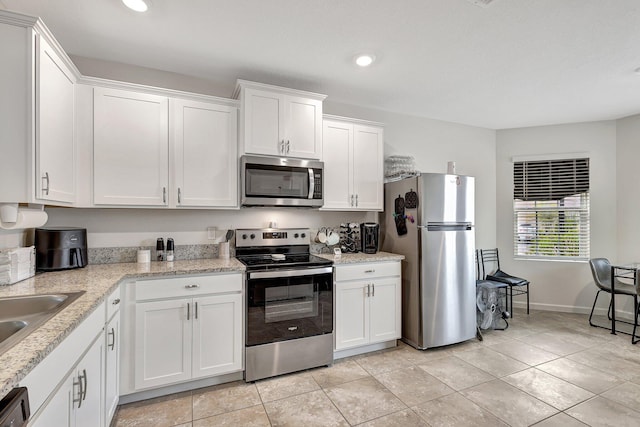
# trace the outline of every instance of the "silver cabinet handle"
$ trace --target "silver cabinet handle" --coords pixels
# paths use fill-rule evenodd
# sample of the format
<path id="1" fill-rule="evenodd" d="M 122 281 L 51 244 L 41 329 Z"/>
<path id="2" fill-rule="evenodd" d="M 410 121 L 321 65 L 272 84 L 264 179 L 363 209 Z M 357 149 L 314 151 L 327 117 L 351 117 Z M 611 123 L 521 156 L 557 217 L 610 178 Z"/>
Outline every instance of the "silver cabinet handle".
<path id="1" fill-rule="evenodd" d="M 194 304 L 195 311 L 194 309 L 195 313 L 195 319 L 198 319 L 198 304 L 196 301 Z"/>
<path id="2" fill-rule="evenodd" d="M 166 204 L 166 187 L 163 187 L 163 204 Z"/>
<path id="3" fill-rule="evenodd" d="M 43 186 L 42 190 L 44 194 L 45 195 L 49 195 L 50 181 L 48 172 L 45 172 L 45 175 L 42 177 L 43 181 Z M 44 186 L 44 182 L 46 179 L 46 187 Z"/>
<path id="4" fill-rule="evenodd" d="M 198 284 L 189 284 L 184 286 L 186 287 L 184 288 L 189 289 L 193 289 L 198 288 L 201 286 Z"/>
<path id="5" fill-rule="evenodd" d="M 290 148 L 290 142 L 291 141 L 287 140 L 286 145 L 286 154 L 289 154 Z"/>
<path id="6" fill-rule="evenodd" d="M 115 336 L 115 332 L 114 328 L 111 328 L 110 332 L 107 334 L 112 338 L 112 342 L 108 344 L 108 347 L 113 351 L 115 347 L 115 340 L 116 342 Z"/>
<path id="7" fill-rule="evenodd" d="M 182 203 L 181 202 L 181 190 L 182 189 L 178 188 L 178 196 L 177 194 L 178 200 L 178 204 Z"/>
<path id="8" fill-rule="evenodd" d="M 82 399 L 83 401 L 86 400 L 86 396 L 88 387 L 87 381 L 88 382 L 86 370 L 84 368 L 82 377 L 84 382 L 84 385 L 82 393 Z"/>
<path id="9" fill-rule="evenodd" d="M 368 297 L 372 296 L 370 294 L 370 284 L 367 284 L 367 297 Z"/>
<path id="10" fill-rule="evenodd" d="M 370 285 L 372 286 L 372 297 L 376 296 L 375 295 L 375 284 Z"/>
<path id="11" fill-rule="evenodd" d="M 120 298 L 117 298 L 112 301 L 112 305 L 117 305 L 121 302 Z"/>
<path id="12" fill-rule="evenodd" d="M 285 152 L 285 140 L 281 140 L 283 141 L 280 141 L 280 150 L 279 150 L 281 154 L 284 154 Z"/>
<path id="13" fill-rule="evenodd" d="M 187 320 L 190 320 L 190 303 L 187 303 Z"/>
<path id="14" fill-rule="evenodd" d="M 356 194 L 355 197 L 355 205 L 357 208 L 358 204 L 358 194 Z"/>
<path id="15" fill-rule="evenodd" d="M 364 273 L 375 273 L 375 269 L 368 269 L 370 270 L 365 270 Z"/>
<path id="16" fill-rule="evenodd" d="M 351 198 L 351 206 L 354 206 L 354 196 L 352 193 Z"/>

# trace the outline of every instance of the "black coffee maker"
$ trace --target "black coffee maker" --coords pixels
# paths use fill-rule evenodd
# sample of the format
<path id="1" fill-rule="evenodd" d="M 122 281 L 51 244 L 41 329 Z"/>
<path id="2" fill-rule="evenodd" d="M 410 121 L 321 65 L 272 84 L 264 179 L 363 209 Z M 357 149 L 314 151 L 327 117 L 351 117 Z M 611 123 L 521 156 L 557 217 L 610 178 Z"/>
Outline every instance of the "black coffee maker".
<path id="1" fill-rule="evenodd" d="M 361 248 L 361 252 L 368 254 L 374 254 L 378 252 L 379 242 L 379 224 L 375 223 L 361 223 L 360 226 Z"/>

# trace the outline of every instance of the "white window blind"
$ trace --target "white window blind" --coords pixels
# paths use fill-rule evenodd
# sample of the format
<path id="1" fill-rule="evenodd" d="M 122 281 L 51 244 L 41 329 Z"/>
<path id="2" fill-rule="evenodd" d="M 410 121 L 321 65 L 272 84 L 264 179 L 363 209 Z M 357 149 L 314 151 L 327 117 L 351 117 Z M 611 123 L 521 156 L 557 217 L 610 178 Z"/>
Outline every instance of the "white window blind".
<path id="1" fill-rule="evenodd" d="M 514 256 L 526 258 L 565 259 L 585 260 L 589 258 L 590 221 L 589 202 L 589 158 L 578 158 L 575 159 L 523 161 L 514 163 Z"/>

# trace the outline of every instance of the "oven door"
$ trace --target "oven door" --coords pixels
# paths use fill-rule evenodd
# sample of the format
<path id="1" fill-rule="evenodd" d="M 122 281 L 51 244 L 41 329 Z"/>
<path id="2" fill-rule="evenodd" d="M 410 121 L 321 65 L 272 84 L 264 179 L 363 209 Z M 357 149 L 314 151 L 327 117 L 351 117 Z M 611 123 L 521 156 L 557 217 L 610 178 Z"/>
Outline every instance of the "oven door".
<path id="1" fill-rule="evenodd" d="M 333 329 L 333 280 L 332 267 L 320 268 L 258 271 L 248 273 L 247 288 L 247 322 L 246 345 L 250 346 L 331 333 Z"/>

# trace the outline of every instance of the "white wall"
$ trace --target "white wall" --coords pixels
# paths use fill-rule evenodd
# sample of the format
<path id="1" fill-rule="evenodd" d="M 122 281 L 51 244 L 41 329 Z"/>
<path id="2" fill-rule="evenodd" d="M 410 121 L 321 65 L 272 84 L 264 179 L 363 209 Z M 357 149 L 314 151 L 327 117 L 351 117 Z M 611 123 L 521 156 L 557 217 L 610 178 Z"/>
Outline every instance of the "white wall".
<path id="1" fill-rule="evenodd" d="M 588 264 L 583 262 L 513 260 L 513 156 L 576 153 L 588 153 L 590 158 L 591 244 L 591 258 L 600 256 L 617 260 L 616 232 L 616 121 L 596 122 L 506 130 L 497 131 L 497 244 L 500 250 L 502 268 L 509 273 L 529 279 L 531 283 L 530 290 L 531 304 L 533 308 L 568 311 L 581 311 L 590 310 L 596 288 L 593 282 Z"/>
<path id="2" fill-rule="evenodd" d="M 492 130 L 420 117 L 403 115 L 348 105 L 332 103 L 329 96 L 324 104 L 324 113 L 359 118 L 385 123 L 385 156 L 394 155 L 409 155 L 415 157 L 417 169 L 422 172 L 447 173 L 447 161 L 455 161 L 457 173 L 476 177 L 476 243 L 478 247 L 495 247 L 496 225 L 496 150 L 495 146 L 496 132 Z"/>
<path id="3" fill-rule="evenodd" d="M 640 114 L 617 121 L 617 163 L 616 167 L 617 179 L 617 191 L 618 197 L 617 204 L 618 246 L 617 244 L 618 261 L 622 263 L 635 262 L 640 262 L 640 129 Z"/>

